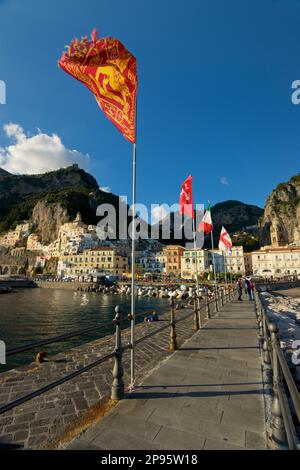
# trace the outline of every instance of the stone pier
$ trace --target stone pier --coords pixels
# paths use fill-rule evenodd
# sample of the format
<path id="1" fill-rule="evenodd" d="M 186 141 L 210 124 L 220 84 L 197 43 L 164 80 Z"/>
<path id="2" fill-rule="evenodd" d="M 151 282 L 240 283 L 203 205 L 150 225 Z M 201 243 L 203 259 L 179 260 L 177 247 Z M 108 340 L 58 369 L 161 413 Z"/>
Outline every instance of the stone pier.
<path id="1" fill-rule="evenodd" d="M 108 401 L 111 392 L 113 359 L 111 358 L 103 363 L 39 396 L 0 415 L 0 448 L 49 449 L 55 448 L 92 422 L 102 416 L 111 405 Z M 114 351 L 115 343 L 115 336 L 107 336 L 56 355 L 49 357 L 49 361 L 38 366 L 34 363 L 0 374 L 0 406 L 34 391 L 71 373 L 78 369 L 87 365 Z M 141 338 L 156 330 L 166 326 L 164 330 L 138 344 L 136 356 L 136 369 L 138 382 L 145 378 L 153 368 L 170 355 L 168 351 L 169 337 L 169 311 L 161 316 L 161 322 L 143 323 L 136 326 L 136 340 Z M 188 317 L 177 324 L 177 333 L 179 344 L 183 344 L 193 333 L 192 310 L 185 308 L 176 312 L 176 319 Z M 129 385 L 130 359 L 130 353 L 128 349 L 123 357 L 124 377 L 125 385 Z M 130 340 L 130 333 L 128 329 L 122 332 L 122 345 L 128 344 Z"/>
<path id="2" fill-rule="evenodd" d="M 201 449 L 207 450 L 224 449 L 265 449 L 264 386 L 262 376 L 261 359 L 257 334 L 257 325 L 253 302 L 244 301 L 227 304 L 221 312 L 188 340 L 173 355 L 169 357 L 144 380 L 141 386 L 123 400 L 97 424 L 71 443 L 67 449 L 87 449 L 120 450 Z"/>

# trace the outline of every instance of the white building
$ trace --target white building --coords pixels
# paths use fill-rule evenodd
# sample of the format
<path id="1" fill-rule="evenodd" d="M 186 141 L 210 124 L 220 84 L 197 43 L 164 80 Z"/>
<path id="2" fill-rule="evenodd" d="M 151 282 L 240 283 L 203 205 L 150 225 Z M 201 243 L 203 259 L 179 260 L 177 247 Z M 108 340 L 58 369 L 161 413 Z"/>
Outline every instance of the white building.
<path id="1" fill-rule="evenodd" d="M 45 250 L 45 246 L 41 243 L 40 238 L 37 234 L 33 233 L 29 235 L 27 239 L 27 250 L 30 251 L 43 251 Z"/>
<path id="2" fill-rule="evenodd" d="M 24 221 L 20 224 L 18 224 L 14 230 L 9 231 L 0 238 L 0 245 L 2 245 L 8 247 L 13 247 L 17 244 L 16 243 L 27 237 L 30 233 L 31 225 L 28 221 Z"/>
<path id="3" fill-rule="evenodd" d="M 209 259 L 207 250 L 199 249 L 194 250 L 185 250 L 181 259 L 181 277 L 184 279 L 191 279 L 195 278 L 196 273 L 198 270 L 198 275 L 202 275 L 209 270 Z"/>
<path id="4" fill-rule="evenodd" d="M 215 264 L 216 273 L 225 273 L 225 262 L 226 264 L 226 269 L 228 273 L 237 274 L 245 274 L 245 267 L 243 247 L 241 246 L 234 246 L 233 248 L 225 253 L 218 249 L 210 250 L 203 249 L 191 250 L 186 250 L 181 258 L 181 277 L 187 279 L 191 279 L 195 277 L 196 269 L 196 252 L 197 254 L 197 260 L 198 274 L 202 275 L 206 272 L 214 273 L 213 264 Z"/>
<path id="5" fill-rule="evenodd" d="M 253 274 L 256 276 L 260 276 L 268 278 L 273 277 L 282 277 L 290 275 L 300 275 L 300 247 L 286 246 L 284 247 L 263 247 L 259 250 L 252 252 L 252 258 Z"/>
<path id="6" fill-rule="evenodd" d="M 213 262 L 215 265 L 216 273 L 222 273 L 225 271 L 224 264 L 224 257 L 222 251 L 217 249 L 213 249 L 215 250 L 208 250 L 208 259 L 209 271 L 213 273 Z"/>
<path id="7" fill-rule="evenodd" d="M 244 275 L 245 273 L 245 266 L 244 253 L 243 246 L 233 246 L 232 249 L 228 250 L 225 254 L 225 260 L 228 274 L 229 273 L 239 273 Z"/>
<path id="8" fill-rule="evenodd" d="M 141 252 L 136 254 L 136 262 L 138 266 L 138 271 L 146 273 L 165 273 L 165 266 L 166 258 L 163 252 L 158 252 L 156 253 L 144 251 L 146 252 Z"/>

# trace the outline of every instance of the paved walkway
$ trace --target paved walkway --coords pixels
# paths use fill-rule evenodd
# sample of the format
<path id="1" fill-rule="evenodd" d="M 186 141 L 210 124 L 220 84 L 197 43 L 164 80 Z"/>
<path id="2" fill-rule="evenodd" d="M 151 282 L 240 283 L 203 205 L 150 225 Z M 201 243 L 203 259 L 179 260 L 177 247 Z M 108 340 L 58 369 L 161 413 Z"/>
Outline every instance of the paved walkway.
<path id="1" fill-rule="evenodd" d="M 208 321 L 204 328 L 192 336 L 182 347 L 159 366 L 143 383 L 138 389 L 115 407 L 108 415 L 69 445 L 68 449 L 95 449 L 114 450 L 141 449 L 145 450 L 178 449 L 265 449 L 263 389 L 260 354 L 259 354 L 254 305 L 245 300 L 241 302 L 234 302 L 224 307 L 217 317 Z"/>

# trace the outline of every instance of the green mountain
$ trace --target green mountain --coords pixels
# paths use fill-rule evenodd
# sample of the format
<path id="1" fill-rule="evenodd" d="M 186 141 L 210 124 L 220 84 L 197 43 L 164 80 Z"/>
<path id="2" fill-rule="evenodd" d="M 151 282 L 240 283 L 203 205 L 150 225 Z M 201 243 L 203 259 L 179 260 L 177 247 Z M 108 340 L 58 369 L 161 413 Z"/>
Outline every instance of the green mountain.
<path id="1" fill-rule="evenodd" d="M 0 169 L 0 177 L 3 176 L 7 176 L 11 174 L 5 170 L 1 168 Z"/>
<path id="2" fill-rule="evenodd" d="M 79 211 L 85 224 L 97 224 L 100 218 L 96 216 L 96 209 L 99 204 L 105 203 L 109 203 L 113 204 L 118 212 L 119 201 L 119 197 L 113 194 L 100 190 L 97 182 L 94 177 L 83 170 L 76 165 L 37 175 L 13 175 L 9 174 L 0 176 L 0 233 L 15 227 L 20 221 L 31 219 L 35 208 L 42 207 L 49 209 L 51 215 L 59 213 L 61 222 L 74 219 Z M 55 237 L 55 233 L 46 235 L 47 242 L 52 241 Z"/>
<path id="3" fill-rule="evenodd" d="M 258 206 L 246 204 L 239 201 L 231 200 L 218 203 L 211 208 L 212 219 L 214 227 L 214 243 L 217 247 L 222 224 L 223 224 L 231 236 L 235 245 L 244 245 L 246 251 L 250 251 L 254 249 L 258 248 L 258 243 L 257 232 L 259 221 L 263 214 L 264 210 L 258 207 Z M 162 224 L 170 225 L 170 230 L 171 238 L 167 243 L 182 243 L 174 237 L 174 227 L 181 225 L 181 219 L 178 212 L 172 212 L 159 222 L 160 232 Z M 211 238 L 210 236 L 205 240 L 204 247 L 211 247 Z M 179 217 L 180 221 L 178 225 L 178 219 L 175 224 L 175 221 Z M 186 239 L 181 242 L 185 243 Z"/>
<path id="4" fill-rule="evenodd" d="M 229 201 L 220 202 L 213 206 L 211 210 L 214 227 L 218 229 L 224 225 L 229 233 L 234 233 L 238 231 L 249 231 L 255 230 L 254 226 L 258 226 L 259 220 L 263 213 L 263 209 L 257 206 L 246 204 L 242 202 L 234 200 L 227 200 Z"/>

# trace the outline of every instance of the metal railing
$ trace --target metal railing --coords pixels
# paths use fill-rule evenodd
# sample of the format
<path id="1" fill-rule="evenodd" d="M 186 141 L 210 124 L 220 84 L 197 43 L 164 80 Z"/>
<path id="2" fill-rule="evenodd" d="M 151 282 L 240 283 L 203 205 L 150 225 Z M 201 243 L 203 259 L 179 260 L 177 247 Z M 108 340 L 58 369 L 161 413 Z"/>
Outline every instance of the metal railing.
<path id="1" fill-rule="evenodd" d="M 6 356 L 10 356 L 36 349 L 40 347 L 49 345 L 76 337 L 81 336 L 93 331 L 97 331 L 97 330 L 112 326 L 112 322 L 110 321 L 108 322 L 98 323 L 90 327 L 62 334 L 57 336 L 46 338 L 43 340 L 39 340 L 32 343 L 29 343 L 11 348 L 6 350 Z M 140 312 L 136 314 L 136 318 L 138 318 L 148 314 L 149 313 L 153 312 L 153 308 L 152 310 L 147 310 Z"/>
<path id="2" fill-rule="evenodd" d="M 270 321 L 261 299 L 260 294 L 256 291 L 255 298 L 257 315 L 259 330 L 259 334 L 261 341 L 263 362 L 269 379 L 272 386 L 272 401 L 270 423 L 270 427 L 268 435 L 268 439 L 270 447 L 281 449 L 300 450 L 300 442 L 293 419 L 288 399 L 287 392 L 292 403 L 296 414 L 295 419 L 300 425 L 300 395 L 289 368 L 280 344 L 277 324 Z"/>
<path id="3" fill-rule="evenodd" d="M 193 307 L 189 312 L 176 320 L 176 312 L 179 305 L 187 307 L 192 306 L 179 300 L 178 304 L 172 296 L 170 302 L 170 320 L 160 319 L 164 325 L 137 339 L 134 345 L 135 346 L 170 327 L 170 342 L 168 346 L 168 351 L 172 352 L 178 350 L 177 342 L 176 325 L 192 316 L 194 330 L 198 330 L 202 328 L 204 320 L 209 320 L 213 314 L 217 314 L 222 306 L 233 299 L 235 290 L 232 286 L 218 286 L 218 288 L 212 292 L 210 298 L 208 292 L 198 297 L 194 294 Z M 111 393 L 111 398 L 115 400 L 121 400 L 124 396 L 124 389 L 122 359 L 123 353 L 128 350 L 132 349 L 133 345 L 129 344 L 122 346 L 121 339 L 121 315 L 120 306 L 115 307 L 115 315 L 113 323 L 116 329 L 115 336 L 115 347 L 112 352 L 101 357 L 87 365 L 76 370 L 71 373 L 45 385 L 0 407 L 0 415 L 49 391 L 105 362 L 110 359 L 114 358 L 113 379 Z M 81 330 L 27 345 L 21 346 L 10 350 L 10 355 L 33 349 L 41 345 L 50 344 L 61 339 L 68 338 L 79 335 L 82 331 L 87 332 L 92 328 L 88 328 L 84 330 Z M 145 316 L 146 312 L 141 312 L 135 316 Z M 201 304 L 200 300 L 205 300 Z"/>

